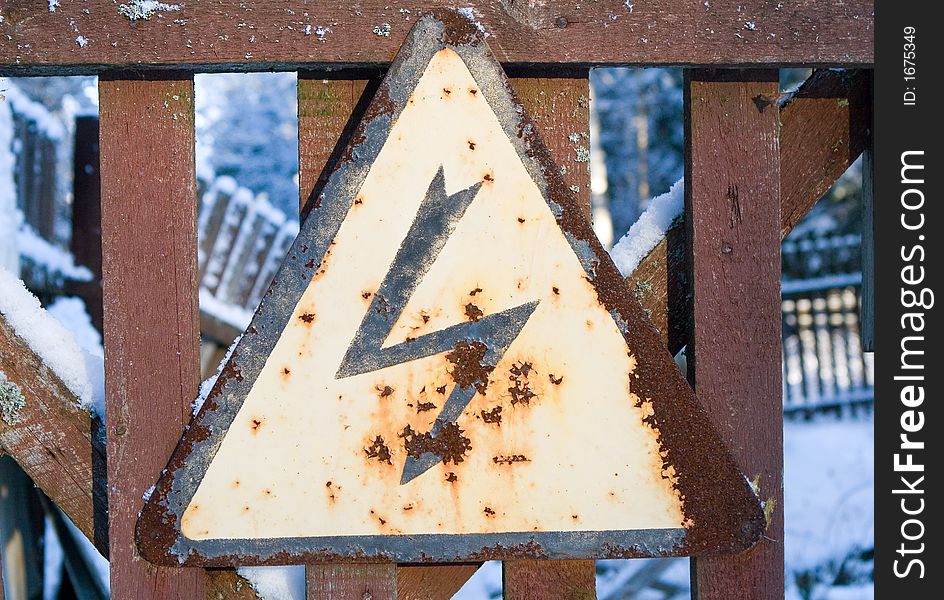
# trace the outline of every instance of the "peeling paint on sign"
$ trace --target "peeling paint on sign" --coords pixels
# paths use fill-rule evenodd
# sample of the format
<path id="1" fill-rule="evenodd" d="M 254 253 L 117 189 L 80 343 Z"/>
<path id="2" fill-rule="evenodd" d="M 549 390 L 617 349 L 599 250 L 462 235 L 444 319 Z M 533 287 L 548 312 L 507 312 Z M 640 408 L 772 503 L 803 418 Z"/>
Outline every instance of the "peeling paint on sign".
<path id="1" fill-rule="evenodd" d="M 199 414 L 189 428 L 138 521 L 138 546 L 152 562 L 209 566 L 337 561 L 453 562 L 484 559 L 654 556 L 742 550 L 763 533 L 764 514 L 657 335 L 598 241 L 474 25 L 455 16 L 421 18 L 405 42 L 338 169 L 323 187 L 271 289 Z"/>

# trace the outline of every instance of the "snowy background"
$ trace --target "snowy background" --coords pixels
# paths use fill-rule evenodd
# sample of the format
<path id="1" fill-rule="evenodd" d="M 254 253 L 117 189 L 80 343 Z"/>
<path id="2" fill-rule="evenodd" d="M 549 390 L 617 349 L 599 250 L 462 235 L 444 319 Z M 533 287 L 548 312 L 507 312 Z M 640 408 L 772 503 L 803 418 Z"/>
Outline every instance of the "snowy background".
<path id="1" fill-rule="evenodd" d="M 49 363 L 88 408 L 102 415 L 102 341 L 80 299 L 47 290 L 65 282 L 90 281 L 94 274 L 77 264 L 68 251 L 71 236 L 72 170 L 71 142 L 76 116 L 98 111 L 94 78 L 0 79 L 0 290 L 0 311 Z M 872 423 L 868 382 L 872 357 L 861 357 L 857 403 L 794 413 L 785 421 L 785 533 L 787 598 L 808 599 L 872 599 L 873 504 Z M 596 231 L 623 272 L 629 274 L 681 211 L 684 193 L 681 71 L 672 69 L 599 69 L 592 72 L 592 187 Z M 245 75 L 198 75 L 196 81 L 198 175 L 208 191 L 201 205 L 201 236 L 221 198 L 267 217 L 279 237 L 297 231 L 298 168 L 295 75 L 278 73 Z M 821 240 L 855 239 L 861 227 L 858 166 L 852 168 L 789 237 L 784 247 L 804 259 L 783 263 L 787 285 L 802 292 L 810 267 L 824 262 L 817 249 L 838 246 Z M 689 593 L 689 561 L 685 559 L 597 562 L 598 594 L 602 600 L 625 598 L 687 598 Z M 43 556 L 40 567 L 44 599 L 77 597 L 62 567 L 71 552 L 79 552 L 96 589 L 82 598 L 107 595 L 107 564 L 68 522 L 56 513 L 47 515 L 45 544 L 31 547 Z M 51 232 L 42 233 L 31 223 L 18 184 L 22 181 L 24 121 L 55 146 L 55 212 Z M 304 598 L 302 568 L 239 569 L 263 599 Z M 230 303 L 222 292 L 200 288 L 201 307 L 237 331 L 245 325 L 252 305 Z M 501 593 L 501 565 L 487 562 L 456 596 L 465 600 L 499 598 Z M 816 317 L 834 296 L 791 297 L 799 321 Z M 212 248 L 200 254 L 219 287 L 235 274 L 216 264 Z M 796 360 L 805 365 L 814 364 L 798 326 L 796 340 L 785 335 L 785 349 L 796 341 Z M 211 375 L 227 344 L 218 342 L 204 353 L 206 374 Z M 798 84 L 808 72 L 783 70 L 783 88 Z M 25 276 L 24 264 L 45 274 L 42 287 Z M 221 247 L 238 239 L 241 229 L 236 221 L 231 238 L 216 242 Z M 0 482 L 0 514 L 11 484 Z M 839 375 L 831 371 L 832 387 L 839 391 Z M 786 370 L 787 379 L 810 374 Z M 3 458 L 3 474 L 16 468 Z M 855 282 L 845 268 L 843 282 Z M 30 292 L 18 279 L 29 279 Z M 848 296 L 855 285 L 839 290 Z M 9 588 L 7 598 L 19 597 Z"/>

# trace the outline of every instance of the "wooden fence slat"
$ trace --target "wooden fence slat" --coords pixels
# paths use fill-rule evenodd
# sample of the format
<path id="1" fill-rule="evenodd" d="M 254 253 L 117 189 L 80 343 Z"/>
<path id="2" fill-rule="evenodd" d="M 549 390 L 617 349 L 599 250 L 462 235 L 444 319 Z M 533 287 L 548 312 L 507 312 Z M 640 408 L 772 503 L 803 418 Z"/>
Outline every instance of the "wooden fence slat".
<path id="1" fill-rule="evenodd" d="M 779 113 L 768 101 L 779 95 L 778 72 L 774 71 L 688 71 L 685 82 L 686 140 L 686 211 L 689 236 L 694 328 L 691 335 L 689 369 L 698 395 L 743 472 L 751 479 L 764 505 L 767 522 L 766 535 L 751 550 L 738 555 L 697 558 L 693 562 L 692 596 L 699 600 L 782 599 L 784 594 L 782 468 L 783 464 L 780 307 L 780 184 Z"/>
<path id="2" fill-rule="evenodd" d="M 781 110 L 780 150 L 781 170 L 781 232 L 785 237 L 869 144 L 871 122 L 868 72 L 841 73 L 832 71 L 819 71 L 809 79 Z M 687 272 L 686 234 L 684 220 L 679 220 L 669 230 L 667 235 L 641 262 L 627 280 L 674 355 L 686 344 L 691 322 L 691 314 Z"/>
<path id="3" fill-rule="evenodd" d="M 42 3 L 15 3 L 0 24 L 0 75 L 89 74 L 120 66 L 139 69 L 174 67 L 217 71 L 313 68 L 358 64 L 373 65 L 388 63 L 419 14 L 458 4 L 441 0 L 361 0 L 353 11 L 348 3 L 250 2 L 219 0 L 212 2 L 186 2 L 176 11 L 151 10 L 147 17 L 133 20 L 114 5 L 83 13 L 84 3 L 62 2 L 53 13 Z M 501 62 L 544 67 L 643 64 L 682 65 L 870 65 L 873 61 L 873 0 L 822 1 L 796 0 L 774 10 L 768 1 L 711 2 L 707 8 L 701 0 L 656 0 L 626 4 L 619 0 L 577 3 L 565 0 L 535 2 L 483 1 L 465 3 L 475 6 L 472 16 L 490 35 L 489 42 Z M 373 31 L 384 24 L 390 27 L 388 36 Z M 77 30 L 86 43 L 79 47 Z"/>
<path id="4" fill-rule="evenodd" d="M 590 216 L 589 127 L 589 72 L 581 70 L 555 78 L 538 78 L 516 77 L 512 79 L 512 86 L 518 99 L 534 122 L 555 163 L 561 168 L 563 177 L 586 210 L 586 215 Z M 519 560 L 503 562 L 504 593 L 506 599 L 520 600 L 553 599 L 583 600 L 595 597 L 595 561 L 551 561 Z"/>
<path id="5" fill-rule="evenodd" d="M 40 489 L 53 500 L 104 556 L 108 557 L 108 515 L 106 491 L 106 468 L 105 449 L 101 442 L 101 423 L 78 405 L 76 397 L 13 330 L 4 317 L 0 314 L 0 369 L 12 383 L 18 386 L 26 401 L 10 424 L 0 418 L 0 445 L 20 466 Z"/>
<path id="6" fill-rule="evenodd" d="M 41 237 L 48 240 L 55 239 L 57 180 L 56 173 L 58 161 L 56 144 L 44 135 L 38 135 L 38 156 L 36 177 L 40 180 L 38 185 L 39 201 L 38 207 L 40 219 L 37 230 Z"/>
<path id="7" fill-rule="evenodd" d="M 199 347 L 197 285 L 193 81 L 191 74 L 167 73 L 160 79 L 124 79 L 120 74 L 99 80 L 105 330 L 105 363 L 111 556 L 111 596 L 138 600 L 191 599 L 203 597 L 203 570 L 157 568 L 143 561 L 135 552 L 134 529 L 144 493 L 157 479 L 189 419 L 199 380 Z"/>
<path id="8" fill-rule="evenodd" d="M 260 302 L 271 281 L 298 233 L 298 224 L 294 222 L 286 222 L 277 232 L 275 239 L 266 255 L 261 269 L 254 282 L 248 303 L 244 306 L 254 309 Z"/>
<path id="9" fill-rule="evenodd" d="M 397 596 L 397 576 L 395 567 L 385 563 L 376 564 L 355 564 L 309 565 L 306 569 L 307 600 L 394 600 Z"/>
<path id="10" fill-rule="evenodd" d="M 781 110 L 781 145 L 782 233 L 784 237 L 809 211 L 812 207 L 870 144 L 872 125 L 870 71 L 863 70 L 844 72 L 822 70 L 815 72 L 785 104 Z"/>
<path id="11" fill-rule="evenodd" d="M 253 204 L 245 216 L 239 230 L 238 234 L 230 248 L 230 259 L 220 281 L 220 285 L 217 291 L 217 297 L 222 301 L 233 304 L 239 304 L 236 297 L 239 286 L 247 277 L 246 270 L 254 253 L 257 240 L 265 223 L 265 217 L 255 209 L 257 204 Z"/>
<path id="12" fill-rule="evenodd" d="M 426 565 L 402 565 L 397 567 L 397 600 L 449 600 L 480 567 L 479 563 L 470 564 Z"/>
<path id="13" fill-rule="evenodd" d="M 232 252 L 243 225 L 249 216 L 252 198 L 247 189 L 245 191 L 237 193 L 229 200 L 218 232 L 207 258 L 204 270 L 200 274 L 199 283 L 212 294 L 216 294 L 221 287 L 228 268 L 234 261 Z"/>
<path id="14" fill-rule="evenodd" d="M 520 560 L 505 562 L 503 572 L 503 596 L 505 600 L 590 600 L 596 598 L 595 585 L 595 562 L 574 560 L 563 561 Z"/>
<path id="15" fill-rule="evenodd" d="M 73 159 L 73 193 L 71 250 L 77 264 L 85 266 L 93 273 L 93 281 L 80 287 L 79 294 L 85 303 L 93 324 L 99 332 L 103 332 L 103 315 L 101 282 L 102 272 L 101 235 L 101 192 L 99 172 L 99 135 L 98 118 L 93 116 L 79 116 L 75 122 L 75 137 Z"/>
<path id="16" fill-rule="evenodd" d="M 219 232 L 231 198 L 230 194 L 220 189 L 216 189 L 212 206 L 206 207 L 207 213 L 201 220 L 202 230 L 202 237 L 199 241 L 198 261 L 199 267 L 198 280 L 202 281 L 208 263 L 212 255 Z"/>
<path id="17" fill-rule="evenodd" d="M 260 229 L 248 256 L 243 271 L 243 275 L 234 284 L 234 291 L 229 295 L 235 304 L 251 309 L 255 307 L 249 305 L 250 296 L 262 271 L 269 252 L 272 247 L 281 224 L 260 218 Z"/>

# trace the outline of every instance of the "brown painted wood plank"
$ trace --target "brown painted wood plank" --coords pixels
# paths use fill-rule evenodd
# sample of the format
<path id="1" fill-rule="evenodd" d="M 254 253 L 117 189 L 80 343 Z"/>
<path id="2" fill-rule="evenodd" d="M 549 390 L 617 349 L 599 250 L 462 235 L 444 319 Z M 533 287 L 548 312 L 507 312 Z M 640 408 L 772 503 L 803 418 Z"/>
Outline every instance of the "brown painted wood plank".
<path id="1" fill-rule="evenodd" d="M 863 71 L 847 73 L 820 71 L 806 81 L 781 109 L 780 151 L 781 163 L 781 234 L 785 237 L 855 160 L 871 140 L 871 96 L 868 85 L 871 72 Z M 627 281 L 659 330 L 673 354 L 678 353 L 687 342 L 691 316 L 687 272 L 686 234 L 684 220 L 680 220 L 668 230 L 667 236 L 643 260 Z"/>
<path id="2" fill-rule="evenodd" d="M 138 557 L 133 533 L 144 493 L 157 479 L 189 418 L 199 382 L 199 342 L 197 289 L 193 87 L 192 74 L 168 73 L 159 80 L 104 78 L 99 80 L 104 284 L 106 395 L 111 556 L 111 592 L 114 598 L 155 599 L 192 599 L 204 596 L 203 571 L 157 568 Z"/>
<path id="3" fill-rule="evenodd" d="M 553 78 L 538 78 L 516 77 L 512 79 L 512 85 L 517 97 L 538 128 L 540 135 L 571 189 L 590 216 L 589 127 L 589 73 L 585 70 L 569 72 L 565 76 Z M 561 598 L 573 600 L 595 598 L 595 561 L 551 561 L 520 560 L 503 562 L 504 598 L 521 600 Z"/>
<path id="4" fill-rule="evenodd" d="M 397 577 L 395 568 L 388 564 L 309 565 L 306 569 L 307 599 L 312 600 L 395 600 L 397 596 Z"/>
<path id="5" fill-rule="evenodd" d="M 563 176 L 571 191 L 590 215 L 589 125 L 590 90 L 588 70 L 576 70 L 559 77 L 544 78 L 528 77 L 512 77 L 512 85 L 516 96 L 535 123 L 556 164 L 560 167 Z"/>
<path id="6" fill-rule="evenodd" d="M 0 419 L 0 445 L 20 466 L 40 489 L 56 503 L 86 537 L 90 539 L 104 556 L 108 556 L 108 517 L 106 491 L 105 452 L 101 422 L 79 406 L 77 398 L 14 331 L 4 317 L 0 314 L 0 369 L 11 383 L 16 385 L 26 400 L 23 407 L 10 413 L 10 420 Z"/>
<path id="7" fill-rule="evenodd" d="M 346 70 L 334 72 L 322 72 L 302 71 L 298 72 L 299 168 L 300 206 L 302 212 L 309 199 L 310 193 L 332 173 L 359 120 L 379 85 L 383 72 L 379 70 Z"/>
<path id="8" fill-rule="evenodd" d="M 85 3 L 63 2 L 52 13 L 44 3 L 6 2 L 2 7 L 3 21 L 0 25 L 0 75 L 92 74 L 116 67 L 174 66 L 199 70 L 255 70 L 313 68 L 335 65 L 383 65 L 389 63 L 417 15 L 438 8 L 456 6 L 449 0 L 362 0 L 355 5 L 345 2 L 246 2 L 222 0 L 215 2 L 186 2 L 176 11 L 157 11 L 132 19 L 115 3 L 86 7 Z M 702 0 L 654 0 L 627 5 L 622 0 L 576 3 L 563 0 L 536 2 L 481 0 L 464 3 L 474 7 L 473 15 L 490 35 L 488 42 L 501 63 L 547 66 L 557 64 L 584 66 L 603 64 L 731 65 L 870 65 L 873 61 L 873 0 L 824 1 L 799 0 L 776 6 L 764 0 L 704 4 Z"/>
<path id="9" fill-rule="evenodd" d="M 595 561 L 545 561 L 529 560 L 527 561 L 506 561 L 503 576 L 504 600 L 588 600 L 596 598 L 595 587 Z"/>
<path id="10" fill-rule="evenodd" d="M 424 565 L 411 565 L 397 566 L 397 600 L 449 600 L 481 566 L 478 562 L 474 564 Z"/>
<path id="11" fill-rule="evenodd" d="M 871 71 L 861 70 L 846 72 L 816 71 L 793 96 L 787 99 L 781 110 L 781 133 L 782 236 L 789 232 L 870 144 L 872 120 L 871 109 Z"/>
<path id="12" fill-rule="evenodd" d="M 768 518 L 766 535 L 750 550 L 739 555 L 696 558 L 693 562 L 693 598 L 700 600 L 772 599 L 784 597 L 782 468 L 783 464 L 780 305 L 780 182 L 779 115 L 775 105 L 765 105 L 765 99 L 775 99 L 779 93 L 778 72 L 774 71 L 689 71 L 685 83 L 686 133 L 686 209 L 689 237 L 694 326 L 689 347 L 689 372 L 698 395 L 743 472 L 754 482 Z"/>

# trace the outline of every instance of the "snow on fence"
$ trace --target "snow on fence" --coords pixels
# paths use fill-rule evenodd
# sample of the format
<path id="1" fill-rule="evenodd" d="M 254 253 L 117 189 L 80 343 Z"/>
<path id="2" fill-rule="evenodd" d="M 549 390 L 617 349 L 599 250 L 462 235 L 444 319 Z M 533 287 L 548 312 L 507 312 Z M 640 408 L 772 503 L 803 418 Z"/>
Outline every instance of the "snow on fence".
<path id="1" fill-rule="evenodd" d="M 862 350 L 859 321 L 861 281 L 860 240 L 859 235 L 818 236 L 812 235 L 784 242 L 782 249 L 784 278 L 782 285 L 784 414 L 806 416 L 819 412 L 853 410 L 871 407 L 874 397 L 873 355 Z"/>
<path id="2" fill-rule="evenodd" d="M 271 205 L 264 196 L 254 196 L 250 190 L 238 186 L 232 178 L 223 176 L 208 184 L 200 184 L 207 191 L 201 195 L 198 235 L 199 298 L 202 317 L 202 334 L 225 347 L 248 325 L 253 311 L 261 299 L 298 232 L 298 223 Z"/>

